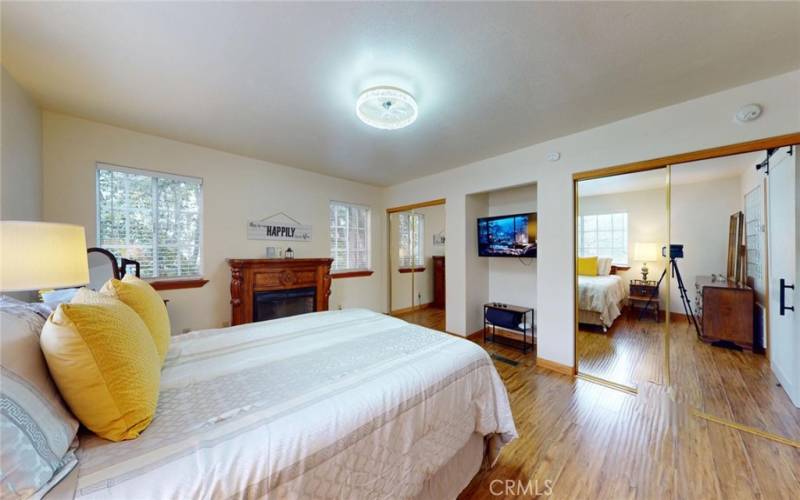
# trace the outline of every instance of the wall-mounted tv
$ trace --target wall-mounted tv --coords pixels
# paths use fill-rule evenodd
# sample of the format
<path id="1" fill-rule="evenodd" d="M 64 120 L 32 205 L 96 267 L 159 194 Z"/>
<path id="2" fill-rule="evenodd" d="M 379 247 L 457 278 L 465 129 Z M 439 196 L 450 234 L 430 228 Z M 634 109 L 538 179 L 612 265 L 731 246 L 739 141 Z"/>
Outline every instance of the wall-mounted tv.
<path id="1" fill-rule="evenodd" d="M 537 213 L 532 213 L 510 215 L 482 218 L 478 219 L 478 250 L 479 256 L 490 257 L 537 257 Z"/>

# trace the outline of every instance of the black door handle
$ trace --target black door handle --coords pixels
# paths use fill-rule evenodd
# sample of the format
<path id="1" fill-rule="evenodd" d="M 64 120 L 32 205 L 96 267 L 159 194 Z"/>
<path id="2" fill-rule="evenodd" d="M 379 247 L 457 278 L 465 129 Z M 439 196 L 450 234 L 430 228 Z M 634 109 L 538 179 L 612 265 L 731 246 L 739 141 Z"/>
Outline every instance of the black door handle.
<path id="1" fill-rule="evenodd" d="M 786 306 L 785 304 L 786 300 L 785 293 L 786 288 L 794 290 L 795 286 L 793 285 L 788 285 L 785 283 L 785 279 L 781 278 L 779 281 L 780 291 L 779 289 L 780 301 L 780 314 L 781 316 L 785 315 L 785 311 L 788 310 L 794 311 L 794 306 Z"/>

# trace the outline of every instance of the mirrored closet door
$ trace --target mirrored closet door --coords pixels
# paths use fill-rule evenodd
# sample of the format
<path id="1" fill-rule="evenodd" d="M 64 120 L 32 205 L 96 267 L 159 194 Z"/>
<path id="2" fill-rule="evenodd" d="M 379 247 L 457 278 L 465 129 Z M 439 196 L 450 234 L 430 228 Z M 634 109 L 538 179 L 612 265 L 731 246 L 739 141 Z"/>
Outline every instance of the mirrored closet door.
<path id="1" fill-rule="evenodd" d="M 444 261 L 445 247 L 445 204 L 433 204 L 389 213 L 389 241 L 390 293 L 391 314 L 413 323 L 439 330 L 445 330 L 445 265 Z"/>
<path id="2" fill-rule="evenodd" d="M 671 314 L 670 355 L 672 384 L 680 400 L 689 405 L 701 418 L 716 419 L 746 427 L 754 432 L 786 438 L 800 447 L 800 398 L 793 386 L 800 378 L 800 342 L 794 312 L 788 310 L 781 314 L 781 282 L 795 285 L 797 181 L 797 158 L 788 147 L 673 165 L 671 169 L 671 235 L 674 276 L 670 283 Z M 784 305 L 796 299 L 791 289 L 784 289 Z"/>
<path id="3" fill-rule="evenodd" d="M 666 247 L 669 233 L 668 168 L 659 168 L 654 170 L 575 181 L 576 200 L 576 271 L 575 282 L 577 313 L 576 323 L 576 355 L 578 374 L 583 377 L 612 384 L 633 392 L 644 382 L 664 383 L 667 362 L 665 348 L 669 303 L 667 261 L 662 255 L 662 248 Z"/>

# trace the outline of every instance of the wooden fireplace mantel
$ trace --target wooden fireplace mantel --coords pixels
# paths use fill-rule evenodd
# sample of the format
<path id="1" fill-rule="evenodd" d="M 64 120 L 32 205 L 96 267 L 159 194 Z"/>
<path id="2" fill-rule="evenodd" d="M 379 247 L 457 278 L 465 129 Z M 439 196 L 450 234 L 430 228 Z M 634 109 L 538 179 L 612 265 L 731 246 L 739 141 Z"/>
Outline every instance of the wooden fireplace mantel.
<path id="1" fill-rule="evenodd" d="M 232 311 L 231 324 L 236 325 L 253 322 L 254 293 L 262 291 L 288 290 L 299 288 L 316 287 L 315 305 L 317 311 L 328 311 L 331 280 L 330 269 L 333 259 L 329 258 L 269 259 L 226 259 L 231 269 L 230 300 Z"/>

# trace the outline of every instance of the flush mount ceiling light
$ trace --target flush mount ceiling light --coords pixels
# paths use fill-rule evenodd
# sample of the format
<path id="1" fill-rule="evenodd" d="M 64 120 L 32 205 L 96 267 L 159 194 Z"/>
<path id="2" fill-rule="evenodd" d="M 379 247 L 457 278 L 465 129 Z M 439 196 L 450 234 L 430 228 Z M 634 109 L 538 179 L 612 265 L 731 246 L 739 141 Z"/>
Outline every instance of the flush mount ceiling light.
<path id="1" fill-rule="evenodd" d="M 419 114 L 417 104 L 412 95 L 398 88 L 382 86 L 368 89 L 361 93 L 356 104 L 356 115 L 366 124 L 380 129 L 391 130 L 403 128 L 413 123 Z"/>

